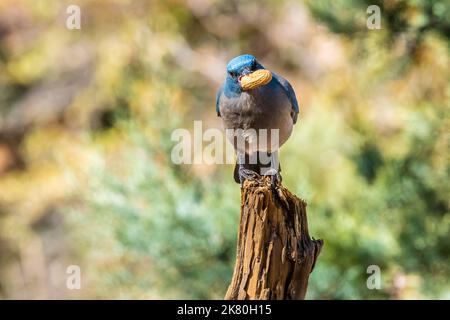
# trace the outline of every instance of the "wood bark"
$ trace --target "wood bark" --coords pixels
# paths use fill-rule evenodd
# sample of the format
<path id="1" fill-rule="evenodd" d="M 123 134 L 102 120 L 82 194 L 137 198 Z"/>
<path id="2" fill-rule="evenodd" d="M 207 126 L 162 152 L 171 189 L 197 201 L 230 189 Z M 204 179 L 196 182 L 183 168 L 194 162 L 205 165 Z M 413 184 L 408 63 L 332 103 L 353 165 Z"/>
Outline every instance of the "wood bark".
<path id="1" fill-rule="evenodd" d="M 235 268 L 231 283 L 224 299 L 237 300 L 247 300 L 258 299 L 263 300 L 304 299 L 306 294 L 309 276 L 313 269 L 323 244 L 323 240 L 315 240 L 310 238 L 308 230 L 306 210 L 306 202 L 297 197 L 281 185 L 277 190 L 277 195 L 274 195 L 270 186 L 270 177 L 250 181 L 246 179 L 241 194 L 241 212 Z"/>

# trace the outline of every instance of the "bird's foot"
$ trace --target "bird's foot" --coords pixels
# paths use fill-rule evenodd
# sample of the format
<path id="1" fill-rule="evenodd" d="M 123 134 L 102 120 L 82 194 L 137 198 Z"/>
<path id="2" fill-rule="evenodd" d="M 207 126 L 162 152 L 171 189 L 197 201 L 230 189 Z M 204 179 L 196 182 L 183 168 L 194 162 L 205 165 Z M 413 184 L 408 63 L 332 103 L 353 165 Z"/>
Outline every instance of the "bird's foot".
<path id="1" fill-rule="evenodd" d="M 242 167 L 240 168 L 239 169 L 239 177 L 241 189 L 243 186 L 243 182 L 244 184 L 245 179 L 250 180 L 256 180 L 259 176 L 256 172 Z"/>
<path id="2" fill-rule="evenodd" d="M 271 167 L 264 175 L 265 176 L 270 176 L 271 178 L 271 188 L 273 196 L 279 200 L 281 204 L 287 208 L 289 211 L 289 205 L 285 196 L 283 193 L 281 187 L 280 189 L 282 178 L 279 172 Z"/>
<path id="3" fill-rule="evenodd" d="M 274 191 L 277 187 L 277 186 L 281 184 L 282 178 L 279 172 L 276 170 L 272 168 L 271 168 L 265 172 L 264 175 L 265 176 L 270 176 L 271 178 L 271 186 Z"/>

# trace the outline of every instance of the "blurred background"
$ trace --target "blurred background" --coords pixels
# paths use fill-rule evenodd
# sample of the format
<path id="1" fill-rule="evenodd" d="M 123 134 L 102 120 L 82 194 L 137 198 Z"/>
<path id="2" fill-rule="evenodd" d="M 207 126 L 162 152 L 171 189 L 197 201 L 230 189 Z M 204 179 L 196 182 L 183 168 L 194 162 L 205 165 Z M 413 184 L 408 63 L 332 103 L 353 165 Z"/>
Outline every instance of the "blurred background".
<path id="1" fill-rule="evenodd" d="M 294 193 L 307 200 L 310 234 L 326 242 L 310 281 L 308 299 L 450 299 L 450 156 L 450 114 L 449 2 L 421 0 L 255 1 L 183 0 L 90 0 L 65 1 L 1 0 L 0 5 L 0 298 L 205 299 L 223 299 L 233 271 L 240 204 L 240 190 L 232 177 L 233 165 L 174 165 L 169 158 L 174 145 L 170 135 L 175 128 L 193 129 L 193 120 L 203 120 L 203 128 L 223 128 L 215 110 L 215 93 L 225 76 L 225 63 L 237 54 L 252 53 L 262 64 L 284 76 L 293 84 L 300 103 L 300 119 L 290 140 L 281 149 L 284 184 Z M 81 7 L 81 30 L 66 29 L 67 8 L 71 3 Z M 368 5 L 381 6 L 381 30 L 369 30 L 366 25 Z M 368 265 L 380 266 L 382 283 L 380 290 L 369 290 L 366 285 Z M 68 265 L 81 267 L 81 290 L 69 290 L 66 286 Z"/>

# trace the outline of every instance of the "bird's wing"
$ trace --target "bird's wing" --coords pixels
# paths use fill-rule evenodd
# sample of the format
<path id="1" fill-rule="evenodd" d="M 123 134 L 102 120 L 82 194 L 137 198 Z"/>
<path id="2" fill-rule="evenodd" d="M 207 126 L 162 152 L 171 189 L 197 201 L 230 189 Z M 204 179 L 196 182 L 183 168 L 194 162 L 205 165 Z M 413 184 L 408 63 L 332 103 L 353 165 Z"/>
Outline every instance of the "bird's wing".
<path id="1" fill-rule="evenodd" d="M 220 117 L 221 117 L 220 110 L 220 99 L 223 92 L 223 86 L 221 86 L 218 91 L 216 95 L 216 108 L 217 116 Z"/>
<path id="2" fill-rule="evenodd" d="M 299 109 L 298 102 L 294 91 L 291 85 L 286 79 L 279 75 L 273 72 L 272 73 L 273 75 L 276 80 L 280 83 L 287 95 L 291 103 L 293 112 L 292 117 L 295 125 L 299 111 Z"/>

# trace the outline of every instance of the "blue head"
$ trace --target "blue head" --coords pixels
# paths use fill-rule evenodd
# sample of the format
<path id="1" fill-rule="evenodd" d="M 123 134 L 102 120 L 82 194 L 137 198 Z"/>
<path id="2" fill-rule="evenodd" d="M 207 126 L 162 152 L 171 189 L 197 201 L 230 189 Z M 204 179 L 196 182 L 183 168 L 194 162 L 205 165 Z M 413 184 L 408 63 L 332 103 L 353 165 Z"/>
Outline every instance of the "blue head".
<path id="1" fill-rule="evenodd" d="M 239 95 L 243 91 L 240 84 L 240 79 L 244 76 L 249 74 L 259 69 L 265 69 L 261 64 L 260 65 L 254 56 L 249 54 L 245 54 L 236 57 L 229 61 L 227 65 L 227 75 L 224 88 L 224 93 L 228 96 Z"/>

